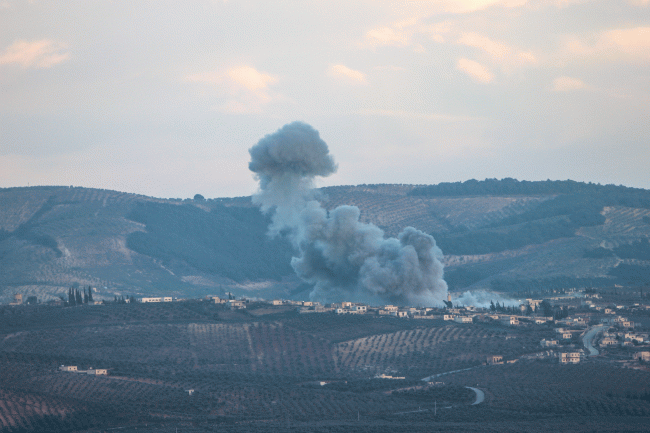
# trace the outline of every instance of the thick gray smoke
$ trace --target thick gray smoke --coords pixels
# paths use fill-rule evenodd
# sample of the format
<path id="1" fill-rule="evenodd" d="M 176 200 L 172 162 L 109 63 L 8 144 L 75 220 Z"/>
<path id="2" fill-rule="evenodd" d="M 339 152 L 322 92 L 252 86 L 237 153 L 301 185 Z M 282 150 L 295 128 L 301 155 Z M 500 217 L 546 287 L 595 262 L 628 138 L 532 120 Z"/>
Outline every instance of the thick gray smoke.
<path id="1" fill-rule="evenodd" d="M 313 182 L 315 176 L 327 176 L 335 172 L 337 168 L 326 144 L 311 126 L 300 122 L 293 122 L 266 136 L 250 149 L 251 161 L 248 168 L 256 174 L 260 188 L 252 199 L 266 213 L 271 213 L 272 223 L 269 229 L 270 235 L 286 234 L 298 252 L 291 263 L 297 275 L 305 281 L 314 285 L 310 298 L 327 302 L 340 301 L 388 302 L 403 305 L 440 306 L 447 296 L 447 286 L 443 278 L 442 253 L 431 236 L 411 227 L 406 227 L 398 237 L 385 239 L 383 231 L 374 225 L 361 223 L 359 208 L 352 206 L 341 206 L 329 212 L 314 199 Z"/>

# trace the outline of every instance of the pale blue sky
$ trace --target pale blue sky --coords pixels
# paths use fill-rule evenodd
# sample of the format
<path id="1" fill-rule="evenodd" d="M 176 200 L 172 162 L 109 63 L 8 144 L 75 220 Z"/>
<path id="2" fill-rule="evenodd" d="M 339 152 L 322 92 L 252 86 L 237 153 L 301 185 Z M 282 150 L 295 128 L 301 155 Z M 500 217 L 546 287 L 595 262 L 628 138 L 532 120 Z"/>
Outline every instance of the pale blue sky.
<path id="1" fill-rule="evenodd" d="M 650 1 L 520 0 L 341 1 L 138 1 L 0 0 L 0 187 L 35 185 L 71 185 L 104 188 L 163 197 L 192 197 L 196 192 L 208 197 L 250 195 L 257 185 L 247 168 L 249 148 L 263 136 L 296 119 L 316 127 L 340 166 L 338 172 L 318 185 L 377 183 L 434 183 L 474 178 L 571 179 L 650 188 Z"/>

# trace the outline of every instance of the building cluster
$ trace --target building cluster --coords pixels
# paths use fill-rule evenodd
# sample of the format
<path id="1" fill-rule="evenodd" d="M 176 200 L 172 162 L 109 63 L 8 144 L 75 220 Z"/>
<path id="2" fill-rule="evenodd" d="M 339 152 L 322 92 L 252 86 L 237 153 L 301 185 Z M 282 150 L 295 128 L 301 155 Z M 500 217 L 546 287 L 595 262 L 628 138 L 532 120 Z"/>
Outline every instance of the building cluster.
<path id="1" fill-rule="evenodd" d="M 107 369 L 94 369 L 91 367 L 86 370 L 81 370 L 76 367 L 78 366 L 70 366 L 62 365 L 59 367 L 59 371 L 69 372 L 82 374 L 95 375 L 108 375 Z"/>
<path id="2" fill-rule="evenodd" d="M 172 302 L 174 298 L 170 297 L 142 297 L 137 300 L 141 303 L 153 303 L 168 302 Z"/>

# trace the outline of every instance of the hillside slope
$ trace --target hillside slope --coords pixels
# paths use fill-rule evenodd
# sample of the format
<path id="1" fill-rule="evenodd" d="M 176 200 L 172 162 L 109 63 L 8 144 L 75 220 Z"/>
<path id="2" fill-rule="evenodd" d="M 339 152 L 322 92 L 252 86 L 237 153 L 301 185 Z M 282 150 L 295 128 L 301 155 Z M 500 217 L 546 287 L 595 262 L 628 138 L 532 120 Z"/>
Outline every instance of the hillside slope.
<path id="1" fill-rule="evenodd" d="M 72 284 L 96 286 L 99 298 L 118 295 L 171 294 L 180 297 L 231 292 L 264 297 L 305 297 L 310 289 L 294 276 L 290 264 L 292 250 L 287 240 L 266 237 L 267 219 L 245 197 L 204 200 L 168 200 L 97 189 L 60 187 L 0 188 L 0 302 L 8 302 L 15 293 L 37 296 L 43 300 L 65 294 Z M 488 289 L 503 291 L 536 291 L 579 286 L 644 285 L 650 282 L 650 191 L 570 182 L 485 181 L 425 186 L 399 185 L 366 185 L 321 188 L 320 199 L 328 210 L 344 203 L 360 207 L 362 221 L 374 223 L 392 237 L 409 225 L 434 235 L 445 256 L 446 278 L 451 290 Z"/>

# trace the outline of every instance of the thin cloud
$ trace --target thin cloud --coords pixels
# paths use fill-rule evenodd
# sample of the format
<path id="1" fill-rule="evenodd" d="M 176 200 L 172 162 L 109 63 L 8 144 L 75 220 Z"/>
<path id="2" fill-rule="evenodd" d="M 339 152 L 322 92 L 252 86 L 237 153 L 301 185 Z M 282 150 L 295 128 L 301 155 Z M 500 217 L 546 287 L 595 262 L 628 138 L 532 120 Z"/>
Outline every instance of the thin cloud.
<path id="1" fill-rule="evenodd" d="M 221 111 L 231 113 L 258 113 L 262 111 L 262 106 L 271 102 L 273 98 L 269 87 L 278 82 L 278 78 L 274 76 L 261 72 L 250 66 L 241 66 L 221 72 L 209 72 L 186 75 L 185 81 L 213 85 L 220 97 L 227 100 L 217 107 Z"/>
<path id="2" fill-rule="evenodd" d="M 366 32 L 365 37 L 367 44 L 373 47 L 382 46 L 395 46 L 402 47 L 407 46 L 410 42 L 412 32 L 400 28 L 396 26 L 392 27 L 382 27 L 370 30 Z"/>
<path id="3" fill-rule="evenodd" d="M 484 36 L 471 32 L 462 33 L 456 43 L 473 47 L 481 50 L 488 55 L 492 63 L 500 66 L 503 71 L 508 72 L 513 69 L 521 67 L 528 64 L 536 64 L 537 60 L 534 54 L 530 52 L 518 51 L 504 44 L 492 40 Z"/>
<path id="4" fill-rule="evenodd" d="M 367 84 L 366 78 L 365 74 L 359 71 L 355 70 L 349 68 L 344 65 L 339 64 L 337 65 L 330 65 L 326 73 L 331 77 L 338 79 L 342 79 L 350 83 L 355 84 Z"/>
<path id="5" fill-rule="evenodd" d="M 572 37 L 565 44 L 565 50 L 568 56 L 572 59 L 578 56 L 588 58 L 608 60 L 625 60 L 631 63 L 645 63 L 650 61 L 650 27 L 634 27 L 636 28 L 618 29 L 614 29 L 606 31 L 596 35 L 590 39 L 596 42 L 589 43 L 580 38 Z"/>
<path id="6" fill-rule="evenodd" d="M 457 69 L 465 73 L 478 82 L 483 83 L 488 83 L 493 80 L 494 76 L 487 67 L 475 61 L 464 58 L 462 58 L 457 61 Z"/>
<path id="7" fill-rule="evenodd" d="M 449 0 L 445 1 L 435 0 L 430 2 L 442 8 L 444 12 L 463 14 L 461 13 L 469 13 L 486 9 L 490 7 L 497 6 L 508 8 L 513 8 L 522 6 L 529 2 L 526 0 Z"/>
<path id="8" fill-rule="evenodd" d="M 578 79 L 565 76 L 556 78 L 553 82 L 552 90 L 556 92 L 567 92 L 585 89 L 587 88 L 587 85 L 582 81 Z"/>
<path id="9" fill-rule="evenodd" d="M 36 41 L 30 42 L 22 40 L 17 41 L 5 49 L 5 50 L 0 56 L 0 64 L 16 64 L 26 69 L 31 68 L 49 68 L 65 61 L 69 59 L 70 55 L 64 44 L 48 39 L 43 39 Z"/>
<path id="10" fill-rule="evenodd" d="M 447 122 L 460 122 L 481 120 L 479 117 L 463 116 L 452 115 L 437 113 L 415 112 L 399 110 L 385 110 L 379 109 L 377 110 L 361 110 L 356 112 L 355 114 L 366 116 L 375 116 L 412 119 Z"/>

